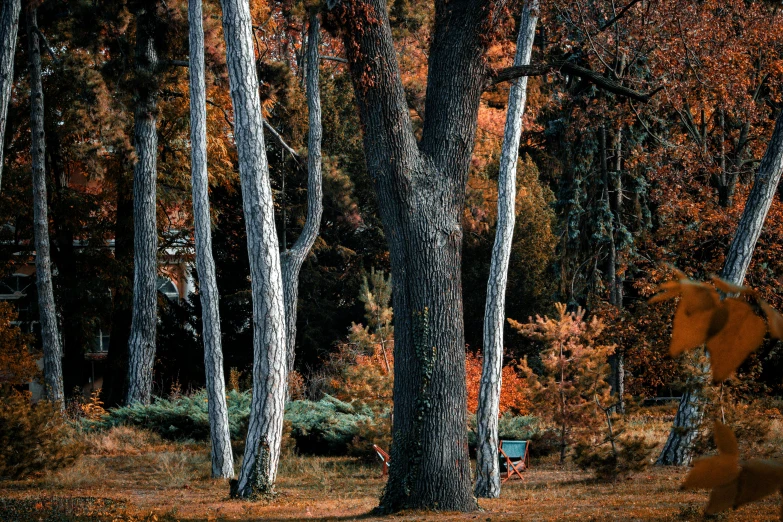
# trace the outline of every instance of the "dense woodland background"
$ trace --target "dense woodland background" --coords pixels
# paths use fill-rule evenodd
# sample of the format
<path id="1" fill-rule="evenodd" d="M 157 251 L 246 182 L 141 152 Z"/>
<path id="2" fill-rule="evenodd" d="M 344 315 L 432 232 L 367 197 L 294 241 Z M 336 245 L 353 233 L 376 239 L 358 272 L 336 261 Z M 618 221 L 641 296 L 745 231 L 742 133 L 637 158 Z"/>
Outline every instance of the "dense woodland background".
<path id="1" fill-rule="evenodd" d="M 543 3 L 533 60 L 570 52 L 581 64 L 640 91 L 659 90 L 647 103 L 616 96 L 554 69 L 548 75 L 530 78 L 518 174 L 517 219 L 509 278 L 507 316 L 518 320 L 553 312 L 553 302 L 564 302 L 604 316 L 611 339 L 625 354 L 628 391 L 637 396 L 677 395 L 678 361 L 665 357 L 668 340 L 667 313 L 650 311 L 644 301 L 675 266 L 698 278 L 718 272 L 781 105 L 782 43 L 779 6 L 762 2 L 694 3 L 670 1 L 642 2 L 606 31 L 600 29 L 617 9 L 610 3 Z M 131 2 L 48 1 L 38 7 L 39 28 L 46 39 L 42 55 L 50 226 L 56 302 L 62 326 L 66 394 L 88 380 L 82 354 L 92 349 L 98 329 L 111 333 L 112 355 L 127 345 L 132 264 L 127 245 L 132 239 L 131 205 L 134 28 Z M 296 368 L 306 379 L 316 373 L 353 322 L 363 322 L 363 305 L 357 300 L 362 277 L 372 269 L 389 271 L 388 255 L 361 147 L 361 130 L 345 64 L 323 59 L 321 77 L 323 113 L 324 215 L 318 240 L 301 273 Z M 252 361 L 248 270 L 219 7 L 205 2 L 210 177 L 214 249 L 220 294 L 225 367 L 246 370 Z M 306 15 L 298 3 L 253 1 L 258 66 L 266 118 L 299 158 L 266 135 L 280 243 L 290 246 L 300 231 L 306 206 L 306 109 L 301 65 Z M 156 27 L 167 47 L 159 52 L 170 63 L 160 71 L 158 197 L 159 251 L 181 240 L 192 244 L 187 68 L 176 64 L 187 56 L 187 2 L 172 1 L 156 6 Z M 463 223 L 466 342 L 471 353 L 480 349 L 486 282 L 496 218 L 496 182 L 508 85 L 500 83 L 483 95 Z M 19 44 L 6 135 L 3 189 L 0 200 L 2 274 L 9 276 L 33 258 L 28 79 L 24 46 Z M 204 380 L 199 300 L 169 302 L 161 296 L 154 390 L 163 394 L 176 380 L 185 388 L 199 388 Z M 430 3 L 397 0 L 389 6 L 413 122 L 423 110 L 428 38 L 432 15 Z M 781 305 L 781 206 L 775 200 L 746 281 L 775 305 Z M 781 354 L 770 342 L 742 370 L 767 393 L 778 393 Z M 518 19 L 509 14 L 491 44 L 488 60 L 496 69 L 510 64 Z M 614 245 L 624 306 L 610 306 L 607 258 Z M 507 329 L 507 358 L 536 357 L 538 347 Z M 35 291 L 31 286 L 19 305 L 27 322 L 37 319 Z M 341 55 L 341 43 L 326 34 L 321 55 Z M 612 174 L 608 180 L 600 166 L 602 131 Z M 116 251 L 105 246 L 114 238 Z"/>
<path id="2" fill-rule="evenodd" d="M 331 0 L 327 2 L 208 0 L 186 0 L 3 0 L 0 12 L 0 80 L 12 78 L 1 160 L 0 235 L 0 306 L 0 394 L 5 400 L 0 435 L 11 441 L 54 418 L 49 470 L 75 462 L 81 445 L 99 453 L 112 437 L 163 437 L 180 442 L 212 438 L 212 478 L 233 478 L 235 460 L 243 453 L 239 481 L 231 481 L 231 497 L 274 496 L 279 456 L 301 452 L 374 459 L 373 442 L 390 448 L 393 463 L 379 508 L 386 513 L 413 508 L 474 511 L 477 497 L 499 497 L 497 438 L 535 439 L 536 459 L 551 454 L 614 480 L 651 463 L 684 465 L 710 445 L 707 418 L 721 416 L 714 429 L 718 463 L 731 460 L 733 485 L 760 464 L 739 462 L 737 441 L 771 455 L 783 389 L 782 316 L 783 188 L 777 186 L 783 162 L 783 15 L 772 1 L 599 0 L 508 1 Z M 46 400 L 32 406 L 18 390 L 38 376 L 28 348 L 42 349 Z M 21 478 L 36 468 L 15 449 L 2 456 L 0 478 Z M 514 223 L 505 307 L 501 239 Z M 673 400 L 680 407 L 661 431 L 653 404 Z M 697 464 L 688 487 L 716 487 L 698 479 L 711 464 Z M 18 40 L 9 37 L 10 17 L 20 8 Z M 777 482 L 783 485 L 783 465 L 764 463 Z M 524 111 L 518 148 L 512 117 Z M 710 353 L 673 356 L 705 344 Z M 721 508 L 747 503 L 742 491 Z M 692 282 L 721 274 L 714 287 Z M 470 461 L 478 445 L 475 489 Z M 443 461 L 455 464 L 453 474 L 442 474 Z"/>

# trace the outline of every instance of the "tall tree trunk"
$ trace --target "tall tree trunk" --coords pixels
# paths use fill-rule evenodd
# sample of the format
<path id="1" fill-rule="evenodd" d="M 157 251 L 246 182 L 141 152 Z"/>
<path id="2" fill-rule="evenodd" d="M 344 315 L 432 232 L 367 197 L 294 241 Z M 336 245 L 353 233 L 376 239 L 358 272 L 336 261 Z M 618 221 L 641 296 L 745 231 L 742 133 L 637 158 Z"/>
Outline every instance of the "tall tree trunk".
<path id="1" fill-rule="evenodd" d="M 274 221 L 274 211 L 263 132 L 263 125 L 252 41 L 252 21 L 247 0 L 221 0 L 229 77 L 235 122 L 235 139 L 237 144 L 250 267 L 253 302 L 254 352 L 253 375 L 253 395 L 243 463 L 238 481 L 232 484 L 232 496 L 249 497 L 273 492 L 279 459 L 287 381 L 286 332 L 279 246 Z"/>
<path id="2" fill-rule="evenodd" d="M 727 255 L 721 275 L 723 279 L 738 285 L 743 283 L 755 248 L 783 172 L 783 113 L 778 118 L 767 149 L 759 167 L 755 180 Z M 699 392 L 703 384 L 702 380 L 693 378 L 681 399 L 678 411 L 672 429 L 662 452 L 657 461 L 658 465 L 689 465 L 692 459 L 693 442 L 697 435 L 703 413 L 703 402 Z"/>
<path id="3" fill-rule="evenodd" d="M 468 451 L 464 329 L 461 280 L 462 220 L 468 172 L 474 143 L 479 103 L 486 79 L 483 34 L 497 22 L 483 0 L 436 1 L 433 33 L 430 50 L 424 127 L 418 144 L 411 125 L 385 0 L 345 0 L 332 7 L 343 24 L 342 33 L 363 128 L 365 158 L 374 184 L 390 253 L 395 317 L 394 413 L 390 474 L 379 508 L 385 512 L 414 508 L 465 511 L 475 510 Z"/>
<path id="4" fill-rule="evenodd" d="M 234 474 L 233 461 L 225 389 L 219 308 L 219 300 L 215 266 L 212 251 L 211 225 L 207 163 L 206 94 L 204 64 L 204 38 L 201 0 L 189 0 L 188 12 L 189 22 L 189 76 L 191 125 L 192 189 L 197 271 L 199 278 L 199 297 L 201 302 L 204 346 L 204 356 L 211 444 L 212 478 L 232 478 Z"/>
<path id="5" fill-rule="evenodd" d="M 498 179 L 498 217 L 496 235 L 492 253 L 485 308 L 483 340 L 483 364 L 477 415 L 478 435 L 476 497 L 497 498 L 500 493 L 500 475 L 498 455 L 498 424 L 503 355 L 503 337 L 505 318 L 505 297 L 515 221 L 516 177 L 523 116 L 526 100 L 527 77 L 522 77 L 511 84 Z M 529 65 L 531 57 L 538 12 L 538 0 L 531 0 L 526 3 L 521 17 L 514 66 Z"/>
<path id="6" fill-rule="evenodd" d="M 0 182 L 2 181 L 3 155 L 8 106 L 10 101 L 14 77 L 14 63 L 19 19 L 21 8 L 21 0 L 3 0 L 0 12 Z"/>
<path id="7" fill-rule="evenodd" d="M 308 202 L 306 222 L 300 236 L 290 250 L 284 250 L 281 261 L 285 308 L 286 326 L 287 364 L 288 371 L 294 371 L 295 351 L 298 287 L 300 270 L 318 235 L 323 208 L 323 196 L 321 166 L 321 149 L 322 131 L 319 83 L 319 58 L 318 49 L 320 25 L 317 14 L 313 13 L 310 17 L 310 23 L 307 48 L 305 82 L 309 115 L 308 148 Z"/>
<path id="8" fill-rule="evenodd" d="M 31 142 L 34 230 L 36 254 L 35 259 L 41 333 L 43 347 L 44 377 L 47 398 L 51 401 L 60 403 L 60 407 L 64 407 L 64 399 L 62 369 L 62 347 L 58 329 L 56 308 L 54 301 L 50 253 L 45 162 L 44 105 L 41 74 L 41 60 L 37 29 L 36 9 L 26 9 L 31 95 Z"/>
<path id="9" fill-rule="evenodd" d="M 157 135 L 156 125 L 158 56 L 154 39 L 154 2 L 150 2 L 136 11 L 136 47 L 135 51 L 136 95 L 134 142 L 137 158 L 134 168 L 134 266 L 133 311 L 129 345 L 128 385 L 127 404 L 138 402 L 147 404 L 151 401 L 153 369 L 156 345 L 157 307 L 157 252 L 158 238 L 156 221 Z"/>
<path id="10" fill-rule="evenodd" d="M 118 172 L 116 182 L 117 202 L 114 232 L 114 271 L 110 343 L 107 359 L 102 390 L 103 400 L 107 408 L 123 404 L 127 396 L 128 360 L 128 342 L 130 335 L 132 320 L 132 286 L 134 274 L 133 261 L 134 254 L 133 249 L 134 232 L 132 186 L 130 172 Z"/>
<path id="11" fill-rule="evenodd" d="M 613 232 L 612 243 L 615 250 L 615 262 L 612 304 L 621 310 L 624 306 L 623 277 L 618 270 L 621 263 L 622 253 L 616 249 L 617 241 L 622 227 L 621 214 L 623 200 L 622 185 L 622 126 L 619 126 L 615 136 L 615 167 L 613 175 L 613 182 L 614 198 L 612 198 L 610 207 L 613 215 Z M 615 363 L 613 384 L 617 398 L 616 409 L 619 413 L 624 413 L 624 379 L 625 375 L 624 368 L 624 355 L 621 347 L 615 353 Z"/>

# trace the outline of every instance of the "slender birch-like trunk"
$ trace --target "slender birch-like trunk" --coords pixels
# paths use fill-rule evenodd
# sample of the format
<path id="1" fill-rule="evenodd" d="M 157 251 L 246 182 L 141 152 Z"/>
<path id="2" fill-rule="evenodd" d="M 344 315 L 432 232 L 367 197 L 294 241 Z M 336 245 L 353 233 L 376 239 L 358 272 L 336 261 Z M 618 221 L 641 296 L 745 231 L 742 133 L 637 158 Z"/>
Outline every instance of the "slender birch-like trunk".
<path id="1" fill-rule="evenodd" d="M 483 341 L 483 363 L 477 414 L 478 436 L 476 497 L 497 498 L 500 493 L 500 476 L 498 456 L 498 424 L 503 355 L 503 337 L 505 317 L 505 298 L 515 219 L 516 179 L 519 148 L 526 97 L 527 77 L 522 77 L 513 82 L 510 89 L 498 181 L 498 217 L 496 235 L 492 254 L 485 309 Z M 530 64 L 538 12 L 538 0 L 529 0 L 525 5 L 521 18 L 514 67 Z"/>
<path id="2" fill-rule="evenodd" d="M 7 112 L 12 90 L 14 75 L 14 61 L 21 4 L 21 0 L 3 0 L 0 12 L 0 183 L 2 180 L 3 156 L 7 118 Z"/>
<path id="3" fill-rule="evenodd" d="M 204 346 L 204 356 L 211 444 L 212 478 L 233 478 L 234 470 L 225 389 L 219 307 L 219 298 L 212 247 L 207 160 L 206 96 L 204 62 L 204 42 L 202 0 L 189 0 L 188 10 L 189 26 L 189 77 L 191 126 L 192 190 L 197 270 L 199 278 L 199 298 L 201 302 Z"/>
<path id="4" fill-rule="evenodd" d="M 309 115 L 308 148 L 308 194 L 307 217 L 303 230 L 292 248 L 284 251 L 281 257 L 286 323 L 287 366 L 289 372 L 294 370 L 299 272 L 317 237 L 323 210 L 323 196 L 321 166 L 321 151 L 322 129 L 319 84 L 319 56 L 318 49 L 320 25 L 317 14 L 313 13 L 310 17 L 310 23 L 306 56 L 307 66 L 305 76 L 306 91 Z"/>
<path id="5" fill-rule="evenodd" d="M 252 21 L 247 0 L 221 0 L 229 77 L 235 124 L 235 137 L 238 153 L 250 268 L 253 303 L 254 353 L 252 402 L 243 462 L 238 481 L 232 483 L 231 496 L 252 497 L 273 492 L 280 452 L 287 381 L 286 331 L 279 247 L 275 225 L 273 203 L 263 131 L 263 126 L 252 38 Z"/>
<path id="6" fill-rule="evenodd" d="M 743 284 L 755 247 L 776 192 L 783 170 L 783 115 L 779 115 L 769 145 L 759 167 L 755 180 L 727 255 L 721 275 L 723 279 L 737 285 Z M 657 462 L 660 465 L 690 465 L 693 455 L 693 443 L 697 435 L 703 415 L 703 399 L 698 392 L 703 385 L 700 379 L 693 379 L 683 395 L 670 434 Z"/>
<path id="7" fill-rule="evenodd" d="M 136 95 L 134 142 L 137 158 L 134 168 L 133 198 L 134 210 L 134 274 L 132 323 L 129 344 L 128 389 L 126 404 L 137 402 L 147 404 L 151 401 L 153 368 L 156 348 L 157 302 L 157 254 L 158 238 L 156 221 L 157 135 L 156 125 L 158 56 L 154 39 L 154 2 L 150 2 L 136 11 L 136 47 L 135 51 Z"/>
<path id="8" fill-rule="evenodd" d="M 62 369 L 62 347 L 58 329 L 57 316 L 54 299 L 50 252 L 45 164 L 44 105 L 41 74 L 41 62 L 39 40 L 37 29 L 37 13 L 35 9 L 26 9 L 31 95 L 31 144 L 34 228 L 36 274 L 43 355 L 45 388 L 46 397 L 53 402 L 59 402 L 61 409 L 64 405 Z"/>

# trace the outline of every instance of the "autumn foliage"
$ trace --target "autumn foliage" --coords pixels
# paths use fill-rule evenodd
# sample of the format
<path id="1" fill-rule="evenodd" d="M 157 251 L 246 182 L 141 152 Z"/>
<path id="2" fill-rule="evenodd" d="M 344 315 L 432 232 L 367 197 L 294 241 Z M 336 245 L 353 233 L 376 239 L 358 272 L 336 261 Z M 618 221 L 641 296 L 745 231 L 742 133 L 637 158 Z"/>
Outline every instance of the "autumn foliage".
<path id="1" fill-rule="evenodd" d="M 609 373 L 608 357 L 614 352 L 614 346 L 598 345 L 597 340 L 605 327 L 597 317 L 584 321 L 585 311 L 580 308 L 573 312 L 568 312 L 565 304 L 557 303 L 558 316 L 553 318 L 538 316 L 534 322 L 523 324 L 511 320 L 512 325 L 520 334 L 544 343 L 541 359 L 542 371 L 540 375 L 532 371 L 526 359 L 519 367 L 528 380 L 536 413 L 549 420 L 558 432 L 561 462 L 565 460 L 567 449 L 578 440 L 598 435 L 605 420 L 604 409 L 612 406 L 611 390 L 607 380 Z"/>
<path id="2" fill-rule="evenodd" d="M 675 315 L 670 349 L 673 356 L 705 344 L 710 353 L 709 362 L 715 382 L 724 382 L 761 343 L 768 331 L 772 338 L 783 339 L 783 317 L 752 289 L 732 284 L 717 278 L 712 279 L 713 286 L 688 279 L 682 272 L 678 280 L 665 283 L 660 287 L 661 292 L 650 301 L 656 302 L 679 297 L 680 301 Z M 746 461 L 740 461 L 738 441 L 730 428 L 721 422 L 715 420 L 714 439 L 719 455 L 697 460 L 682 485 L 689 489 L 703 488 L 712 490 L 705 513 L 714 514 L 730 508 L 736 508 L 783 490 L 783 463 L 773 460 L 753 459 Z M 766 317 L 766 322 L 758 316 L 744 297 L 752 297 Z M 732 296 L 721 299 L 719 291 Z"/>

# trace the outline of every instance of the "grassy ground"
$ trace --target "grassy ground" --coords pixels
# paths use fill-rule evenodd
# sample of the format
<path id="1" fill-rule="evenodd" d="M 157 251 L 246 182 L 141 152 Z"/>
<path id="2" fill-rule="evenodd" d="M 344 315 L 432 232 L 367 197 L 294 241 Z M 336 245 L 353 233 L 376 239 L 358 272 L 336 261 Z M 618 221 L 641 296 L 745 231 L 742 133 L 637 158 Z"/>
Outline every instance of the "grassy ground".
<path id="1" fill-rule="evenodd" d="M 208 449 L 204 444 L 170 444 L 146 432 L 125 428 L 115 428 L 110 433 L 88 436 L 88 450 L 75 466 L 49 475 L 26 481 L 0 483 L 0 520 L 73 520 L 74 513 L 99 515 L 112 520 L 335 520 L 380 520 L 369 514 L 376 505 L 384 484 L 379 467 L 364 465 L 350 458 L 291 456 L 282 461 L 278 485 L 279 495 L 273 502 L 253 502 L 229 500 L 227 482 L 210 480 Z M 617 483 L 596 483 L 588 473 L 551 462 L 533 462 L 525 481 L 514 480 L 505 485 L 500 499 L 478 501 L 483 511 L 468 514 L 415 512 L 398 514 L 387 519 L 400 521 L 427 520 L 703 520 L 702 510 L 707 498 L 706 492 L 686 492 L 678 490 L 685 470 L 653 468 Z M 717 518 L 723 520 L 775 520 L 779 512 L 777 496 Z M 648 424 L 644 427 L 659 439 L 664 432 Z"/>

